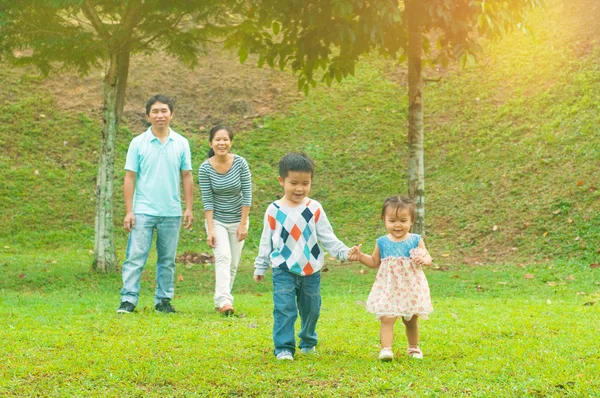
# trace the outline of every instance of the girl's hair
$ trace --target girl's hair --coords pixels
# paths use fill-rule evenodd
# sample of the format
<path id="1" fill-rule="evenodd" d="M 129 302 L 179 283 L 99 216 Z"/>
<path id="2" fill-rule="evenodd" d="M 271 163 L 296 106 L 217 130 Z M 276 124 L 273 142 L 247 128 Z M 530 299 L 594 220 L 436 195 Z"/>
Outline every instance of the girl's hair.
<path id="1" fill-rule="evenodd" d="M 414 201 L 410 198 L 406 196 L 402 195 L 392 195 L 385 199 L 383 206 L 381 215 L 382 219 L 385 218 L 386 211 L 389 209 L 397 213 L 399 210 L 403 210 L 408 209 L 411 217 L 411 221 L 415 222 L 414 221 L 416 216 L 416 207 Z"/>
<path id="2" fill-rule="evenodd" d="M 225 130 L 228 134 L 230 140 L 232 141 L 234 137 L 233 133 L 229 127 L 225 125 L 217 125 L 212 128 L 209 133 L 209 139 L 208 137 L 209 144 L 213 139 L 216 133 L 217 132 L 221 130 Z M 209 158 L 215 155 L 214 149 L 210 148 L 208 152 L 208 156 Z"/>

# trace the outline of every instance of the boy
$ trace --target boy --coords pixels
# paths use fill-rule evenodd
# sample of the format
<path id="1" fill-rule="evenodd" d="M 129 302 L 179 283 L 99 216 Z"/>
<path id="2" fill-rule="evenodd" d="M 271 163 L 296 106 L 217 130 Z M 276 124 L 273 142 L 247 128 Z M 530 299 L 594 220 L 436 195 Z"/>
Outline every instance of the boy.
<path id="1" fill-rule="evenodd" d="M 314 163 L 307 155 L 300 153 L 288 153 L 279 161 L 279 174 L 278 181 L 285 191 L 282 198 L 270 204 L 266 211 L 258 256 L 255 261 L 254 281 L 261 282 L 270 264 L 273 272 L 274 327 L 273 325 L 274 354 L 278 360 L 293 360 L 296 347 L 294 332 L 294 326 L 299 311 L 301 320 L 301 328 L 298 336 L 300 340 L 299 346 L 302 353 L 315 353 L 317 342 L 316 326 L 320 313 L 321 302 L 320 287 L 321 269 L 324 262 L 324 253 L 319 243 L 332 255 L 342 262 L 348 259 L 349 249 L 336 237 L 320 203 L 307 197 L 311 188 L 314 169 Z"/>

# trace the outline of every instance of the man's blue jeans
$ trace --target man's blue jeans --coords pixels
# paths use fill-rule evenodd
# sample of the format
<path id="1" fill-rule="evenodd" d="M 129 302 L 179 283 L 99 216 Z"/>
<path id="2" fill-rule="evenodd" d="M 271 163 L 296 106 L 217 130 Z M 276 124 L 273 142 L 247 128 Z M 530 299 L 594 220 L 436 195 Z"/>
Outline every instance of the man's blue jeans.
<path id="1" fill-rule="evenodd" d="M 273 276 L 274 324 L 273 329 L 274 351 L 275 355 L 285 350 L 295 354 L 296 343 L 294 333 L 294 325 L 299 313 L 301 320 L 301 327 L 298 336 L 300 340 L 299 348 L 310 348 L 317 345 L 316 325 L 319 318 L 321 305 L 320 282 L 321 276 L 320 272 L 307 276 L 302 276 L 273 267 Z"/>
<path id="2" fill-rule="evenodd" d="M 157 252 L 156 285 L 154 300 L 155 305 L 161 302 L 163 298 L 174 299 L 175 261 L 181 221 L 181 217 L 165 217 L 135 214 L 135 227 L 130 231 L 125 261 L 122 267 L 123 286 L 121 290 L 121 302 L 128 301 L 137 306 L 139 296 L 141 275 L 149 254 L 155 228 L 157 233 L 156 248 Z"/>

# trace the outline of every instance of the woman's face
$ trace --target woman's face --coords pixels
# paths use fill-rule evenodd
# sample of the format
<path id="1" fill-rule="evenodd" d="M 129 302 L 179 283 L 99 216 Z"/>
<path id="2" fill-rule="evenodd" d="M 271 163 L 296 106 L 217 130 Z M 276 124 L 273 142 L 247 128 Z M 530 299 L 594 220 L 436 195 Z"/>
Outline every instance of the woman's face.
<path id="1" fill-rule="evenodd" d="M 231 146 L 232 142 L 227 131 L 223 129 L 221 129 L 214 134 L 213 138 L 210 142 L 210 146 L 214 151 L 216 156 L 225 156 L 229 153 Z"/>

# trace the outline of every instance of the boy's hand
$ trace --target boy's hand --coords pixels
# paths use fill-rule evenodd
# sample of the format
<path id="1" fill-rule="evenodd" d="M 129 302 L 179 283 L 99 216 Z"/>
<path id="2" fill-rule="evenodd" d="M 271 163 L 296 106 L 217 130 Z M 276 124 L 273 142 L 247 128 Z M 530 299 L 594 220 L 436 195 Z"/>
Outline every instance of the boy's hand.
<path id="1" fill-rule="evenodd" d="M 361 252 L 362 244 L 357 245 L 359 246 L 355 246 L 351 248 L 348 257 L 348 261 L 359 261 Z"/>
<path id="2" fill-rule="evenodd" d="M 254 275 L 253 277 L 254 281 L 258 283 L 264 279 L 264 276 L 262 275 Z"/>

